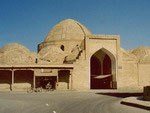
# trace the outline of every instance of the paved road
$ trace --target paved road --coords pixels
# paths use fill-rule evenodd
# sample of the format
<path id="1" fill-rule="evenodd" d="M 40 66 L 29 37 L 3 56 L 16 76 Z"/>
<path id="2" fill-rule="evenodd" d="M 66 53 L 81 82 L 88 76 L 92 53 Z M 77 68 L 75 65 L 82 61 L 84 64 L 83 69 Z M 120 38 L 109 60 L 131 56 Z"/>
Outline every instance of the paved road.
<path id="1" fill-rule="evenodd" d="M 34 93 L 30 94 L 26 93 L 14 92 L 10 93 L 6 92 L 1 92 L 0 95 L 0 113 L 150 113 L 149 111 L 140 109 L 138 108 L 130 107 L 125 105 L 121 105 L 120 102 L 122 98 L 112 96 L 97 94 L 93 92 L 70 92 L 72 91 L 64 92 L 59 92 L 53 91 L 55 92 L 43 93 Z"/>

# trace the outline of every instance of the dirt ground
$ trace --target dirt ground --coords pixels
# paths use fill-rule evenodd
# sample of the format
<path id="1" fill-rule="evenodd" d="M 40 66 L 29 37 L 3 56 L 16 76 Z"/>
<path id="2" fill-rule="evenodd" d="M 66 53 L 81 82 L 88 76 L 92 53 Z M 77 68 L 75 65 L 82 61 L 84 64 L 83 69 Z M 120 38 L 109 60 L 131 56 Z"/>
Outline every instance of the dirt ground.
<path id="1" fill-rule="evenodd" d="M 54 92 L 35 93 L 31 93 L 31 94 L 24 92 L 0 92 L 0 113 L 149 113 L 149 111 L 120 104 L 121 100 L 126 97 L 129 96 L 135 95 L 136 96 L 141 95 L 141 93 L 134 94 L 130 93 L 102 93 L 97 91 L 95 92 L 86 92 L 68 91 L 52 91 Z"/>

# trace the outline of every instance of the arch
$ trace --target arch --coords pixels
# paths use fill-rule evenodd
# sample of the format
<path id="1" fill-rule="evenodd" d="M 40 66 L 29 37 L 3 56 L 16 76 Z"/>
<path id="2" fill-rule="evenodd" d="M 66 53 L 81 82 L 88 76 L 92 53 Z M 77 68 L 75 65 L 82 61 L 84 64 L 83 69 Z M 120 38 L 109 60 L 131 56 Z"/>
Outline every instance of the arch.
<path id="1" fill-rule="evenodd" d="M 100 49 L 93 54 L 92 55 L 90 58 L 90 89 L 114 89 L 112 88 L 116 89 L 117 88 L 116 79 L 116 59 L 115 57 L 111 52 L 104 48 L 102 48 Z M 95 63 L 96 65 L 99 61 L 100 65 L 99 67 L 96 67 Z M 94 58 L 96 57 L 97 60 L 95 62 L 93 58 Z M 95 69 L 97 72 L 101 72 L 99 73 L 95 73 Z M 94 66 L 95 64 L 95 68 Z"/>

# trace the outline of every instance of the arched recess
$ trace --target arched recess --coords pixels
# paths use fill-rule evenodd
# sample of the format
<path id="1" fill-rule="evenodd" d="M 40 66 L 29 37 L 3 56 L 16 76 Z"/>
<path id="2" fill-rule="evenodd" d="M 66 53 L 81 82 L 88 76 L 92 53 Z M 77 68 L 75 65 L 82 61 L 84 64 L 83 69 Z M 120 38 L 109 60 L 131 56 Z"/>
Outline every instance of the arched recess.
<path id="1" fill-rule="evenodd" d="M 60 47 L 62 51 L 65 51 L 65 49 L 64 45 L 61 45 Z"/>
<path id="2" fill-rule="evenodd" d="M 104 48 L 102 48 L 96 52 L 91 56 L 90 61 L 90 88 L 93 89 L 115 89 L 117 88 L 116 77 L 116 60 L 114 55 L 106 49 Z"/>

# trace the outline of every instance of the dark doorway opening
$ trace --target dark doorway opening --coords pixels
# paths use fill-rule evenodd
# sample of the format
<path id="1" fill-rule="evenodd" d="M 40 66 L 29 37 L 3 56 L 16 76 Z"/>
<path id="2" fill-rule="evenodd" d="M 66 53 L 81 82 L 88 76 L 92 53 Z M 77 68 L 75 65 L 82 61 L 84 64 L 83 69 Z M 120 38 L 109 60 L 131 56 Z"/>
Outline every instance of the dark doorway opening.
<path id="1" fill-rule="evenodd" d="M 93 56 L 92 55 L 91 62 L 91 89 L 99 89 L 100 87 L 100 80 L 98 79 L 93 78 L 96 77 L 96 76 L 101 74 L 101 64 L 97 57 Z"/>
<path id="2" fill-rule="evenodd" d="M 6 70 L 0 70 L 0 89 L 4 90 L 7 89 L 5 90 L 10 90 L 12 81 L 12 71 Z"/>
<path id="3" fill-rule="evenodd" d="M 32 87 L 33 87 L 33 80 L 34 72 L 31 70 L 17 70 L 15 71 L 14 72 L 14 89 L 28 89 Z"/>
<path id="4" fill-rule="evenodd" d="M 57 77 L 55 76 L 45 76 L 47 77 L 43 76 L 39 76 L 41 77 L 36 77 L 36 88 L 43 87 L 41 88 L 46 89 L 46 86 L 49 82 L 52 87 L 52 89 L 56 89 L 56 85 Z"/>
<path id="5" fill-rule="evenodd" d="M 66 70 L 61 70 L 58 72 L 58 76 L 59 80 L 58 78 L 59 86 L 60 88 L 61 86 L 61 89 L 65 90 L 69 89 L 69 81 L 70 71 Z"/>
<path id="6" fill-rule="evenodd" d="M 90 87 L 92 89 L 111 89 L 113 88 L 112 84 L 113 82 L 112 67 L 112 62 L 110 57 L 107 53 L 102 50 L 97 51 L 94 55 L 93 54 L 90 60 L 90 68 L 91 66 L 90 70 L 91 74 L 90 79 L 91 77 L 90 82 L 91 82 Z"/>

